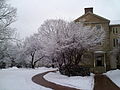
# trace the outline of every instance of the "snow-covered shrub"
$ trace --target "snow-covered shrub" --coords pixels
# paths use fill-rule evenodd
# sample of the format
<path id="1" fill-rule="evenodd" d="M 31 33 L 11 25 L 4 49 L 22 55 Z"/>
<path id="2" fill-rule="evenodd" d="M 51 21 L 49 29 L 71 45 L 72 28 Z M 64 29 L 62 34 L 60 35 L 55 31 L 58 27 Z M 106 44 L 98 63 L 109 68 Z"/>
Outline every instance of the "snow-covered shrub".
<path id="1" fill-rule="evenodd" d="M 71 76 L 90 76 L 90 71 L 88 67 L 84 67 L 79 65 L 64 65 L 60 68 L 59 69 L 60 73 L 64 75 Z"/>
<path id="2" fill-rule="evenodd" d="M 6 68 L 6 63 L 2 61 L 0 61 L 0 69 L 5 68 Z"/>

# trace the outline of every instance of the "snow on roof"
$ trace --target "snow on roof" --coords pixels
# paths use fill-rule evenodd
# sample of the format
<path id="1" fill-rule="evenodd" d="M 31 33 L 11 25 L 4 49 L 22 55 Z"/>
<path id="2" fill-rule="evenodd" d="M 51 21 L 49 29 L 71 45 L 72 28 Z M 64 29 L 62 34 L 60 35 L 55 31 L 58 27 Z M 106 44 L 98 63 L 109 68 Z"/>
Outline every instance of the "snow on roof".
<path id="1" fill-rule="evenodd" d="M 120 20 L 111 20 L 110 23 L 110 25 L 120 25 Z"/>

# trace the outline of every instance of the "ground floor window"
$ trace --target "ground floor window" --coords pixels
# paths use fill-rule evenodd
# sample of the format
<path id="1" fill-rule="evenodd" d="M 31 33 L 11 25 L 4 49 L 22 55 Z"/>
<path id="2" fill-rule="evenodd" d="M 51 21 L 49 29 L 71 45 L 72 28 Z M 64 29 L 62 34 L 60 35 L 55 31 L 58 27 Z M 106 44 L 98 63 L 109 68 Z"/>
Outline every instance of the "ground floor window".
<path id="1" fill-rule="evenodd" d="M 118 47 L 118 40 L 119 39 L 115 38 L 113 40 L 113 47 Z"/>

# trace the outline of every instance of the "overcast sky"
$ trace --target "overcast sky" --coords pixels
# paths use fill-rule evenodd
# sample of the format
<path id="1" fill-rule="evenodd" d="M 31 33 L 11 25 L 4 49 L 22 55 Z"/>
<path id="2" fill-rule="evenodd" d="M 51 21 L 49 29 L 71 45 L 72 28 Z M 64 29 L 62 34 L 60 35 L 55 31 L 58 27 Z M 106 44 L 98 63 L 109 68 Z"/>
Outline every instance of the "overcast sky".
<path id="1" fill-rule="evenodd" d="M 120 20 L 120 0 L 9 0 L 10 4 L 15 7 L 17 8 L 17 20 L 12 26 L 17 29 L 17 32 L 21 34 L 19 35 L 23 38 L 27 36 L 29 36 L 35 32 L 37 32 L 37 30 L 44 21 L 44 20 L 51 19 L 60 19 L 58 18 L 64 19 L 70 21 L 71 21 L 79 17 L 84 14 L 84 8 L 89 7 L 93 7 L 94 9 L 94 11 L 93 12 L 98 15 L 102 16 L 110 20 Z"/>

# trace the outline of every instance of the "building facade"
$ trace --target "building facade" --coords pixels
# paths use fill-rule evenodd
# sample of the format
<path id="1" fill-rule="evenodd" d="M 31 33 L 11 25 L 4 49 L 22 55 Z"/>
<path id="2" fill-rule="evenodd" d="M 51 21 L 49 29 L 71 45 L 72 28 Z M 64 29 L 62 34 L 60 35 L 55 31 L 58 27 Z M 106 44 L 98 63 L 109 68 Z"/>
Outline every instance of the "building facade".
<path id="1" fill-rule="evenodd" d="M 117 68 L 117 63 L 115 58 L 112 54 L 112 50 L 117 47 L 118 47 L 118 38 L 120 38 L 120 26 L 119 22 L 118 24 L 111 24 L 111 21 L 103 17 L 97 15 L 93 13 L 93 8 L 85 8 L 85 14 L 76 19 L 75 22 L 81 22 L 86 26 L 96 27 L 96 29 L 104 28 L 102 29 L 104 29 L 106 33 L 106 38 L 105 36 L 104 42 L 100 42 L 94 50 L 90 50 L 89 52 L 85 53 L 84 57 L 82 58 L 86 60 L 82 60 L 86 62 L 80 64 L 83 64 L 84 66 L 84 64 L 88 66 L 92 72 L 97 73 L 102 73 L 108 71 L 106 70 L 115 69 Z"/>

